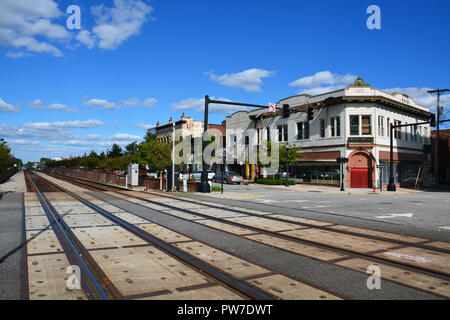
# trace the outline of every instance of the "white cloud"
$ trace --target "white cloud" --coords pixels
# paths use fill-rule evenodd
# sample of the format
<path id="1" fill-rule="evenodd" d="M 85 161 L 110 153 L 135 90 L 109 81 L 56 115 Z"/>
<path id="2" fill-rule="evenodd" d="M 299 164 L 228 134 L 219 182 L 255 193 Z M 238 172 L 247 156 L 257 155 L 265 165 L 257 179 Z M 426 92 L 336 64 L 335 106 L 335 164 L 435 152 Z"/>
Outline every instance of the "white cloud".
<path id="1" fill-rule="evenodd" d="M 218 76 L 211 72 L 209 73 L 205 73 L 205 75 L 208 75 L 211 80 L 223 85 L 231 87 L 243 88 L 245 91 L 252 92 L 257 92 L 261 91 L 262 78 L 266 78 L 271 76 L 276 72 L 259 69 L 253 68 L 239 73 L 229 74 Z"/>
<path id="2" fill-rule="evenodd" d="M 153 124 L 149 124 L 137 123 L 139 124 L 135 124 L 131 127 L 143 130 L 147 130 L 156 126 Z"/>
<path id="3" fill-rule="evenodd" d="M 119 133 L 108 137 L 107 139 L 109 140 L 124 141 L 132 141 L 141 140 L 142 138 L 143 137 L 129 134 L 122 133 Z"/>
<path id="4" fill-rule="evenodd" d="M 126 106 L 126 107 L 130 107 L 137 106 L 139 104 L 140 100 L 137 98 L 132 98 L 125 100 L 121 100 L 122 104 Z"/>
<path id="5" fill-rule="evenodd" d="M 410 87 L 402 88 L 398 87 L 396 88 L 383 89 L 383 91 L 390 93 L 398 92 L 403 93 L 413 98 L 417 103 L 428 107 L 432 110 L 436 111 L 437 100 L 436 95 L 432 95 L 427 92 L 434 89 L 424 87 L 420 88 L 416 87 Z M 450 93 L 445 95 L 441 95 L 440 100 L 440 105 L 446 107 L 450 107 Z"/>
<path id="6" fill-rule="evenodd" d="M 115 110 L 120 109 L 120 106 L 112 102 L 108 102 L 107 100 L 101 99 L 90 99 L 89 101 L 85 102 L 83 102 L 84 105 L 94 107 L 99 107 L 104 110 Z"/>
<path id="7" fill-rule="evenodd" d="M 94 128 L 104 126 L 103 122 L 99 120 L 95 120 L 89 119 L 91 120 L 83 121 L 78 120 L 74 121 L 65 121 L 49 122 L 45 122 L 27 123 L 23 124 L 22 127 L 27 128 L 49 129 L 60 128 L 64 129 L 71 128 Z"/>
<path id="8" fill-rule="evenodd" d="M 37 145 L 40 143 L 37 141 L 32 141 L 20 139 L 18 139 L 14 140 L 8 141 L 8 144 L 27 145 Z"/>
<path id="9" fill-rule="evenodd" d="M 24 56 L 29 52 L 46 53 L 50 53 L 57 57 L 62 55 L 61 51 L 53 45 L 45 41 L 37 40 L 37 37 L 53 41 L 58 41 L 69 40 L 71 37 L 70 33 L 61 25 L 52 23 L 52 19 L 57 19 L 63 15 L 55 1 L 51 0 L 35 0 L 31 3 L 26 0 L 2 0 L 0 3 L 0 45 L 17 49 L 26 50 L 26 54 L 24 51 L 12 53 L 8 53 L 8 57 L 13 58 L 18 58 Z"/>
<path id="10" fill-rule="evenodd" d="M 337 74 L 334 74 L 329 71 L 323 71 L 315 73 L 313 76 L 308 76 L 300 78 L 294 81 L 289 84 L 290 86 L 298 88 L 298 93 L 307 93 L 313 95 L 321 94 L 322 93 L 337 90 L 344 88 L 356 80 L 357 76 L 350 74 L 341 75 Z"/>
<path id="11" fill-rule="evenodd" d="M 7 52 L 6 56 L 9 58 L 16 59 L 28 56 L 32 55 L 31 54 L 24 52 Z"/>
<path id="12" fill-rule="evenodd" d="M 7 103 L 1 98 L 0 99 L 0 112 L 18 112 L 19 110 L 19 108 Z"/>
<path id="13" fill-rule="evenodd" d="M 91 7 L 91 12 L 96 18 L 97 25 L 92 29 L 93 32 L 99 40 L 98 47 L 104 49 L 115 49 L 122 44 L 125 40 L 134 35 L 139 35 L 141 27 L 153 10 L 152 7 L 139 0 L 114 0 L 114 8 L 107 8 L 102 5 Z"/>
<path id="14" fill-rule="evenodd" d="M 205 106 L 205 102 L 204 98 L 197 99 L 193 98 L 189 98 L 179 102 L 171 104 L 172 110 L 178 110 L 195 109 L 196 112 L 203 113 Z M 209 113 L 225 114 L 229 114 L 238 111 L 247 110 L 247 108 L 242 106 L 226 105 L 210 103 L 209 106 Z M 216 100 L 227 101 L 231 101 L 225 98 L 219 98 Z M 209 99 L 215 100 L 214 96 Z"/>
<path id="15" fill-rule="evenodd" d="M 79 33 L 76 37 L 77 40 L 88 48 L 88 49 L 92 49 L 95 45 L 95 36 L 88 30 L 83 30 L 79 32 Z"/>
<path id="16" fill-rule="evenodd" d="M 58 103 L 54 103 L 47 106 L 44 106 L 41 100 L 40 99 L 36 99 L 36 100 L 27 103 L 32 108 L 40 110 L 58 110 L 68 112 L 75 112 L 78 110 L 75 108 L 69 108 L 68 106 Z"/>
<path id="17" fill-rule="evenodd" d="M 154 107 L 154 106 L 157 102 L 159 100 L 152 98 L 148 98 L 142 102 L 141 106 L 147 107 L 150 108 Z"/>

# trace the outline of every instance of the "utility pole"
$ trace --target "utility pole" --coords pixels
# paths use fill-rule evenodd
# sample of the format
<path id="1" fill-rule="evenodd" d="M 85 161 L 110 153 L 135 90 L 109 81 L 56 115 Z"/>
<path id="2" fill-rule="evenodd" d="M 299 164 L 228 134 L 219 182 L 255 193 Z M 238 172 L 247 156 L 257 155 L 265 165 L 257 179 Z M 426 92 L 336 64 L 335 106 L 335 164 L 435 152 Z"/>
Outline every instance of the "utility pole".
<path id="1" fill-rule="evenodd" d="M 175 184 L 175 146 L 175 121 L 173 121 L 172 141 L 172 192 L 176 191 Z"/>
<path id="2" fill-rule="evenodd" d="M 289 165 L 288 167 L 289 161 L 289 147 L 287 142 L 286 147 L 286 182 L 285 186 L 288 187 L 289 187 L 289 172 L 288 174 Z"/>
<path id="3" fill-rule="evenodd" d="M 427 92 L 431 94 L 437 93 L 437 103 L 436 124 L 436 129 L 435 148 L 434 169 L 435 187 L 438 188 L 439 186 L 438 168 L 439 162 L 439 132 L 440 110 L 440 94 L 444 92 L 449 92 L 450 90 L 450 89 L 438 89 L 434 90 L 431 90 Z"/>

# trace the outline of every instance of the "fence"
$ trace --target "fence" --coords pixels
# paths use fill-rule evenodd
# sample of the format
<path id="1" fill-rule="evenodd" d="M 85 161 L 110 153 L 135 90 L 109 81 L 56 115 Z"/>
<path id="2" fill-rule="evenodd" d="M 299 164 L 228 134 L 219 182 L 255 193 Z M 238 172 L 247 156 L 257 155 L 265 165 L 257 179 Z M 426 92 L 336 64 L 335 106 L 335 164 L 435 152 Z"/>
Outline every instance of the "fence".
<path id="1" fill-rule="evenodd" d="M 46 173 L 53 174 L 63 175 L 95 181 L 113 185 L 126 186 L 126 176 L 111 172 L 100 172 L 93 170 L 89 170 L 69 168 L 48 168 L 44 170 Z M 149 190 L 160 190 L 160 180 L 156 178 L 144 177 L 139 177 L 139 186 L 147 188 Z M 198 183 L 193 181 L 187 181 L 188 192 L 193 192 L 198 191 Z M 166 181 L 167 180 L 163 179 L 162 188 L 164 191 L 166 188 Z M 180 190 L 182 190 L 182 181 L 180 181 Z"/>
<path id="2" fill-rule="evenodd" d="M 3 184 L 5 182 L 12 176 L 19 171 L 18 170 L 15 166 L 15 168 L 8 169 L 3 171 L 0 171 L 0 184 Z"/>

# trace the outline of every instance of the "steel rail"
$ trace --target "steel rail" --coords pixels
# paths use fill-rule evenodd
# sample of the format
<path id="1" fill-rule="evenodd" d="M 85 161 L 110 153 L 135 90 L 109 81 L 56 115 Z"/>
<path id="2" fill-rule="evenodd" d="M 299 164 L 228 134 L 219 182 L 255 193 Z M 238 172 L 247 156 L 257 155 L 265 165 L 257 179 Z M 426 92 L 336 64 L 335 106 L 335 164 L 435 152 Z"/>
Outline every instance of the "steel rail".
<path id="1" fill-rule="evenodd" d="M 46 181 L 62 191 L 75 198 L 89 207 L 122 227 L 148 242 L 154 245 L 170 255 L 209 275 L 223 284 L 234 289 L 249 298 L 256 300 L 273 300 L 280 299 L 264 290 L 255 287 L 245 281 L 239 280 L 228 274 L 226 274 L 220 270 L 181 250 L 154 236 L 126 221 L 103 209 L 83 198 L 52 182 Z"/>
<path id="2" fill-rule="evenodd" d="M 372 261 L 385 263 L 420 273 L 436 277 L 445 280 L 450 280 L 450 274 L 432 269 L 404 263 L 389 259 L 355 251 L 337 246 L 317 242 L 312 240 L 302 239 L 279 233 L 247 225 L 232 221 L 225 220 L 196 212 L 188 209 L 178 208 L 178 207 L 131 195 L 118 192 L 120 194 L 150 203 L 191 214 L 200 216 L 227 224 L 252 230 L 258 232 L 299 243 L 313 245 L 319 248 L 330 249 L 347 255 L 366 258 Z M 98 190 L 109 191 L 97 186 L 90 185 L 86 183 L 78 182 L 78 183 L 87 185 Z M 408 243 L 399 243 L 402 245 L 414 247 L 414 244 Z M 259 215 L 237 211 L 253 216 L 264 217 Z M 440 251 L 433 247 L 427 247 L 428 250 Z M 180 199 L 162 195 L 164 197 L 178 200 Z M 208 207 L 214 207 L 204 204 L 199 204 Z M 319 226 L 311 225 L 312 228 L 317 228 Z M 329 230 L 335 232 L 344 230 Z M 374 238 L 365 235 L 363 236 L 367 238 Z M 215 207 L 219 209 L 225 209 L 222 207 Z M 395 243 L 392 239 L 387 241 Z M 292 223 L 292 221 L 287 220 L 286 222 Z M 231 208 L 227 210 L 233 211 Z M 349 232 L 341 232 L 345 234 Z M 356 235 L 361 236 L 361 234 L 357 234 Z M 386 249 L 387 252 L 390 249 Z M 159 196 L 161 195 L 154 193 Z M 135 203 L 133 204 L 140 205 Z"/>
<path id="3" fill-rule="evenodd" d="M 33 187 L 37 194 L 44 211 L 46 214 L 55 233 L 60 241 L 61 245 L 63 245 L 65 249 L 64 251 L 68 259 L 75 257 L 82 266 L 85 272 L 87 273 L 89 281 L 86 284 L 85 277 L 82 277 L 81 283 L 83 286 L 88 297 L 94 299 L 109 300 L 107 293 L 103 290 L 87 264 L 84 260 L 81 255 L 86 253 L 81 253 L 79 247 L 77 250 L 77 245 L 72 241 L 71 237 L 68 233 L 69 230 L 60 223 L 56 215 L 60 216 L 54 208 L 49 203 L 47 198 L 42 194 L 29 174 L 26 172 L 26 177 Z"/>

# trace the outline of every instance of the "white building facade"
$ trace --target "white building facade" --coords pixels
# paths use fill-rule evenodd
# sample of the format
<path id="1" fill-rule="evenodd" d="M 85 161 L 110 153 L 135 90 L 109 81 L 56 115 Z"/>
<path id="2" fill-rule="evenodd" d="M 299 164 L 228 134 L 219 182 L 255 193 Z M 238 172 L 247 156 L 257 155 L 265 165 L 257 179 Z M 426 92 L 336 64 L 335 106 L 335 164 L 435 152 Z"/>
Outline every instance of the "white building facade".
<path id="1" fill-rule="evenodd" d="M 340 166 L 335 159 L 339 157 L 349 158 L 345 170 L 345 187 L 371 188 L 375 185 L 388 184 L 390 147 L 390 124 L 413 124 L 426 121 L 433 115 L 427 107 L 418 104 L 409 96 L 399 93 L 390 94 L 374 88 L 358 77 L 355 83 L 344 89 L 313 96 L 304 94 L 286 98 L 279 101 L 276 106 L 281 109 L 283 104 L 289 104 L 290 116 L 284 119 L 280 111 L 271 113 L 264 109 L 237 112 L 226 119 L 226 142 L 228 147 L 239 144 L 247 147 L 255 141 L 258 145 L 265 140 L 277 141 L 288 146 L 301 146 L 303 154 L 294 165 L 289 168 L 289 173 L 297 182 L 340 185 Z M 405 185 L 414 184 L 419 169 L 429 158 L 428 150 L 430 143 L 430 126 L 426 124 L 402 128 L 393 132 L 394 140 L 395 181 L 397 185 Z M 265 169 L 240 162 L 237 166 L 241 165 L 241 174 L 254 176 L 265 176 Z M 236 137 L 236 129 L 253 132 L 253 137 Z M 313 108 L 313 120 L 307 121 L 306 107 Z"/>

